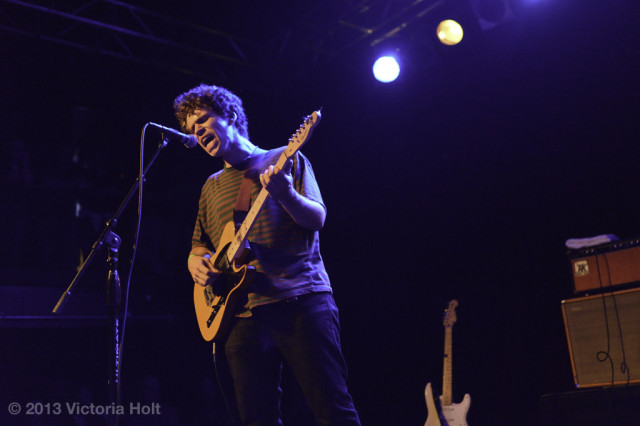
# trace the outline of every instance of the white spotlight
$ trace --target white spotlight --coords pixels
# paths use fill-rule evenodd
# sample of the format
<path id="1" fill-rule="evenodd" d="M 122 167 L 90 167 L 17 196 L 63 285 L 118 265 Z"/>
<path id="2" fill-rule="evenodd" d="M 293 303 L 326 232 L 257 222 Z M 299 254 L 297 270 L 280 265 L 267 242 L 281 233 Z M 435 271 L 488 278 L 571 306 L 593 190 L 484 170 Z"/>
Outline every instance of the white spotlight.
<path id="1" fill-rule="evenodd" d="M 395 58 L 391 56 L 383 56 L 376 60 L 373 66 L 373 73 L 376 79 L 381 82 L 386 83 L 392 82 L 399 76 L 400 70 L 399 64 Z"/>

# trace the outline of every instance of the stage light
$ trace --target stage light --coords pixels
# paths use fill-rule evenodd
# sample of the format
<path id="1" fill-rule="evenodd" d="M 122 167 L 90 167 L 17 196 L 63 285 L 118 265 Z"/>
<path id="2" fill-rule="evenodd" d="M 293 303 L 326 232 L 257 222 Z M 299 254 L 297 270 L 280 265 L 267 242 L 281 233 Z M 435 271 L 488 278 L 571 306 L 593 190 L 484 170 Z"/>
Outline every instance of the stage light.
<path id="1" fill-rule="evenodd" d="M 388 83 L 394 81 L 399 75 L 400 71 L 400 67 L 397 61 L 394 57 L 390 56 L 382 56 L 376 60 L 373 66 L 373 74 L 377 80 L 384 83 Z"/>
<path id="2" fill-rule="evenodd" d="M 444 20 L 438 25 L 437 30 L 437 35 L 441 42 L 446 45 L 456 45 L 462 40 L 463 36 L 463 30 L 460 24 L 453 20 Z"/>

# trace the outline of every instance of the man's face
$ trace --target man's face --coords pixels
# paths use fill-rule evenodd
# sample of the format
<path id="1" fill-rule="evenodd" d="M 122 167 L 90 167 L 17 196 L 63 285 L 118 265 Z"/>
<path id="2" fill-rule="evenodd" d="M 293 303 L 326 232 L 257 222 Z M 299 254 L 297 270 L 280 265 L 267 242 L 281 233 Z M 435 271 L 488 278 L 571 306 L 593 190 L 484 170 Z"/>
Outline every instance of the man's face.
<path id="1" fill-rule="evenodd" d="M 188 131 L 196 136 L 198 143 L 204 150 L 208 154 L 213 157 L 224 157 L 234 139 L 234 130 L 229 120 L 223 117 L 219 116 L 207 109 L 198 109 L 188 116 L 186 122 Z"/>

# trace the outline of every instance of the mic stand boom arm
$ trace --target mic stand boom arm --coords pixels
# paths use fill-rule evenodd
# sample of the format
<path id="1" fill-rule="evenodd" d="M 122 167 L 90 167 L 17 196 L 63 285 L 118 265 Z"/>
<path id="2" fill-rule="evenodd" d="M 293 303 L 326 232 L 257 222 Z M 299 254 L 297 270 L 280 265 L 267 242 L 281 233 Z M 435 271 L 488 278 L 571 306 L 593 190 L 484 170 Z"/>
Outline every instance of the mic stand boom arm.
<path id="1" fill-rule="evenodd" d="M 106 222 L 105 227 L 100 235 L 92 246 L 91 250 L 78 270 L 75 276 L 66 290 L 62 295 L 51 312 L 58 315 L 63 309 L 73 289 L 83 274 L 98 250 L 100 250 L 105 242 L 111 247 L 118 247 L 120 244 L 120 238 L 112 230 L 117 224 L 119 218 L 131 199 L 133 195 L 138 188 L 140 183 L 140 177 L 138 177 L 121 203 L 114 215 Z M 162 149 L 166 147 L 168 141 L 165 139 L 158 147 L 154 155 L 145 168 L 143 174 L 144 177 Z"/>

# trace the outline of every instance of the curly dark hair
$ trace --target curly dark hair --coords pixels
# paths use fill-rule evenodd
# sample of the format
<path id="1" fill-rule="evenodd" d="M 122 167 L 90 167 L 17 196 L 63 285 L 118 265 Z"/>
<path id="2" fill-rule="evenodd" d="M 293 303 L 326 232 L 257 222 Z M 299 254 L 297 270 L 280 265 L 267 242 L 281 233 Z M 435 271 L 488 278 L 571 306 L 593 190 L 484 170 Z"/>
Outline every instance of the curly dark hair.
<path id="1" fill-rule="evenodd" d="M 191 114 L 198 108 L 208 109 L 222 117 L 228 118 L 235 113 L 237 117 L 234 123 L 240 134 L 247 138 L 249 137 L 248 128 L 248 121 L 243 106 L 242 100 L 236 95 L 227 89 L 218 86 L 202 84 L 180 95 L 174 101 L 174 109 L 176 117 L 183 131 L 188 132 L 191 130 L 186 127 L 187 116 Z"/>

